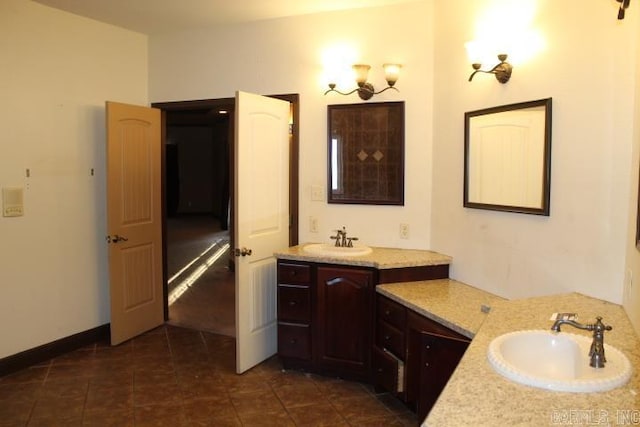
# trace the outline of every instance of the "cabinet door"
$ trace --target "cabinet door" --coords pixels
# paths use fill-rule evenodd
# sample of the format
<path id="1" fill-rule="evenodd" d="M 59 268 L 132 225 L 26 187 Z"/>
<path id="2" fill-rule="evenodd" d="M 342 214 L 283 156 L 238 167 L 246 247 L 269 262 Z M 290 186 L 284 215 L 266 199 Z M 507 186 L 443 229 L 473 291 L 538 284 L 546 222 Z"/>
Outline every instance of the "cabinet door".
<path id="1" fill-rule="evenodd" d="M 470 340 L 454 331 L 408 309 L 407 315 L 406 344 L 407 348 L 406 369 L 406 400 L 408 405 L 416 411 L 420 419 L 424 419 L 455 369 L 460 359 L 466 350 Z"/>
<path id="2" fill-rule="evenodd" d="M 421 350 L 420 355 L 420 379 L 419 394 L 416 411 L 419 419 L 425 419 L 456 368 L 460 360 L 463 356 L 469 344 L 468 340 L 463 340 L 446 336 L 423 332 L 420 335 Z"/>
<path id="3" fill-rule="evenodd" d="M 317 270 L 317 308 L 318 362 L 321 368 L 327 372 L 348 378 L 368 380 L 369 374 L 373 322 L 372 297 L 374 276 L 373 271 L 362 269 L 327 267 L 320 266 Z"/>

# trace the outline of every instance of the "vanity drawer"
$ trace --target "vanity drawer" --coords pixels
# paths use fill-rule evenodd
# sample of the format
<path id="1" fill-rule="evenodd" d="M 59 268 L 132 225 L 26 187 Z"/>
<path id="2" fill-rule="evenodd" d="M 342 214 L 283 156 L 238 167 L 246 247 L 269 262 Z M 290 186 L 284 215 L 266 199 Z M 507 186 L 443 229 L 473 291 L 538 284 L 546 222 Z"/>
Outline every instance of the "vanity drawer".
<path id="1" fill-rule="evenodd" d="M 309 284 L 311 279 L 311 266 L 298 264 L 280 262 L 282 263 L 278 263 L 278 284 Z"/>
<path id="2" fill-rule="evenodd" d="M 406 310 L 404 306 L 378 294 L 377 301 L 377 313 L 378 319 L 381 319 L 400 330 L 404 330 L 406 318 Z"/>
<path id="3" fill-rule="evenodd" d="M 299 285 L 286 285 L 280 284 L 278 287 L 278 300 L 277 315 L 279 320 L 309 323 L 311 319 L 311 295 L 309 286 Z"/>
<path id="4" fill-rule="evenodd" d="M 405 346 L 404 337 L 404 332 L 397 329 L 383 321 L 378 321 L 376 333 L 376 345 L 380 348 L 386 349 L 402 360 L 404 360 L 404 350 Z"/>
<path id="5" fill-rule="evenodd" d="M 300 359 L 311 359 L 310 333 L 310 329 L 309 325 L 282 323 L 278 323 L 278 354 L 283 357 L 288 357 Z"/>
<path id="6" fill-rule="evenodd" d="M 401 369 L 399 361 L 391 355 L 374 346 L 372 363 L 373 367 L 373 384 L 380 387 L 388 391 L 396 393 L 403 391 L 402 378 L 400 378 L 399 373 Z"/>

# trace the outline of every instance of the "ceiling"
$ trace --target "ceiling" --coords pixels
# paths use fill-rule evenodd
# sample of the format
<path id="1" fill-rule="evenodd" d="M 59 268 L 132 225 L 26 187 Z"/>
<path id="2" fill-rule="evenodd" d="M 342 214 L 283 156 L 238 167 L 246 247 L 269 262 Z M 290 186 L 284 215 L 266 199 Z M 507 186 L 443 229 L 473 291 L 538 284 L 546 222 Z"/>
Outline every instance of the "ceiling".
<path id="1" fill-rule="evenodd" d="M 419 0 L 33 0 L 39 3 L 134 31 L 150 35 L 206 27 L 247 22 L 323 12 L 381 6 L 413 2 Z"/>

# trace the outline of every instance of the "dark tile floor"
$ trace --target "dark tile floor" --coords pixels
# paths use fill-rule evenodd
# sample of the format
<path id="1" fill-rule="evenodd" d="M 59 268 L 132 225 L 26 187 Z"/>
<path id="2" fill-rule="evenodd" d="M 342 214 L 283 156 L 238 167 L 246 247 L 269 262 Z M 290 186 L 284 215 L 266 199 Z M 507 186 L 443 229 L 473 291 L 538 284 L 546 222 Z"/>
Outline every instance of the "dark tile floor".
<path id="1" fill-rule="evenodd" d="M 419 424 L 417 418 L 389 394 L 377 394 L 367 385 L 293 371 L 284 371 L 275 356 L 242 375 L 235 374 L 235 341 L 230 337 L 167 325 L 156 329 L 116 347 L 111 347 L 106 343 L 92 345 L 5 377 L 0 377 L 0 426 L 119 426 L 411 426 Z"/>

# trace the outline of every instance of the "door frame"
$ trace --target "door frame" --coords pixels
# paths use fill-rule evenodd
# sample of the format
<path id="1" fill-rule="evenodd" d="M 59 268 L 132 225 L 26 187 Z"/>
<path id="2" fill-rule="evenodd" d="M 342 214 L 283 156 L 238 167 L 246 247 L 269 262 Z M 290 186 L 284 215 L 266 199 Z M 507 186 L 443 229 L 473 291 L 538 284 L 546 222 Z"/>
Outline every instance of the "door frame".
<path id="1" fill-rule="evenodd" d="M 267 96 L 291 102 L 292 120 L 290 135 L 289 184 L 289 201 L 290 221 L 289 246 L 298 245 L 299 231 L 299 198 L 298 194 L 299 184 L 299 143 L 300 119 L 299 94 L 276 94 Z M 161 109 L 161 143 L 163 148 L 166 143 L 167 127 L 166 113 L 174 111 L 199 110 L 209 108 L 229 107 L 230 121 L 230 127 L 234 126 L 235 121 L 234 112 L 235 98 L 221 98 L 215 99 L 160 102 L 151 103 L 151 107 Z M 168 296 L 167 248 L 166 229 L 167 216 L 166 203 L 166 162 L 165 151 L 164 148 L 161 152 L 161 192 L 162 214 L 162 245 L 164 320 L 168 321 L 169 317 Z M 233 181 L 235 152 L 234 144 L 229 145 L 229 163 L 230 209 L 233 209 L 234 185 Z M 229 229 L 232 239 L 234 223 L 230 220 Z M 229 216 L 233 219 L 233 210 Z"/>

